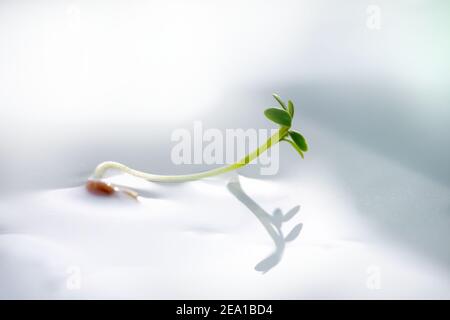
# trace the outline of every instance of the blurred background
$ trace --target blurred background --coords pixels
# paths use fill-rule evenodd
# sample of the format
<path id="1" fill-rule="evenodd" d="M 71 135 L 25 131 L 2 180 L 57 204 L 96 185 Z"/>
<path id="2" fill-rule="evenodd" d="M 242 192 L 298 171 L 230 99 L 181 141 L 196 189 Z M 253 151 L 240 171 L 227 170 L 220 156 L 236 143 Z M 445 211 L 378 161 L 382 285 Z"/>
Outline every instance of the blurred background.
<path id="1" fill-rule="evenodd" d="M 446 185 L 450 184 L 450 125 L 450 85 L 449 2 L 445 1 L 347 1 L 343 4 L 330 1 L 213 1 L 2 1 L 0 5 L 0 88 L 1 160 L 6 173 L 14 173 L 15 180 L 25 177 L 20 183 L 47 184 L 53 174 L 67 178 L 88 170 L 106 156 L 132 161 L 143 157 L 148 165 L 164 171 L 169 154 L 165 152 L 155 156 L 155 143 L 168 144 L 171 131 L 178 127 L 189 126 L 195 118 L 210 122 L 212 126 L 218 126 L 218 117 L 225 127 L 256 126 L 260 110 L 272 103 L 270 95 L 273 90 L 298 102 L 303 115 L 353 141 L 393 159 Z M 78 166 L 69 165 L 74 160 Z"/>
<path id="2" fill-rule="evenodd" d="M 450 265 L 449 241 L 450 207 L 450 2 L 445 0 L 350 0 L 343 2 L 329 0 L 209 1 L 204 0 L 176 1 L 16 1 L 0 0 L 0 152 L 1 188 L 6 192 L 56 188 L 81 185 L 99 162 L 106 160 L 121 161 L 134 167 L 160 173 L 180 173 L 200 170 L 201 166 L 186 167 L 173 165 L 170 160 L 170 133 L 177 128 L 191 129 L 194 120 L 202 120 L 205 127 L 224 128 L 265 128 L 270 126 L 261 112 L 273 104 L 271 92 L 296 101 L 297 109 L 296 122 L 310 142 L 311 150 L 306 160 L 297 166 L 291 150 L 282 150 L 282 167 L 277 178 L 289 176 L 289 170 L 313 173 L 319 163 L 333 174 L 342 189 L 351 196 L 361 215 L 389 237 L 415 249 L 448 269 Z M 250 167 L 246 174 L 255 175 Z"/>

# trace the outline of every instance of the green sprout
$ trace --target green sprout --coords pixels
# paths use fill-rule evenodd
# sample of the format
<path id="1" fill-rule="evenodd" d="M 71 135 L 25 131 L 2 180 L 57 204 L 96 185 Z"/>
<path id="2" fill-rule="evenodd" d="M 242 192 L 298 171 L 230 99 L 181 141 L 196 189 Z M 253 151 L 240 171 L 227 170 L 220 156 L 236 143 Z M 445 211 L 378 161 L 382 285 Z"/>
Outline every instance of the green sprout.
<path id="1" fill-rule="evenodd" d="M 93 176 L 94 180 L 90 180 L 92 184 L 102 178 L 107 170 L 112 169 L 118 170 L 136 177 L 155 182 L 182 182 L 196 180 L 214 176 L 238 169 L 248 164 L 258 157 L 278 142 L 285 141 L 292 145 L 302 158 L 304 158 L 304 152 L 308 151 L 308 146 L 304 137 L 298 132 L 291 130 L 292 121 L 294 114 L 294 104 L 290 99 L 287 104 L 276 94 L 272 94 L 276 101 L 280 104 L 281 108 L 272 108 L 266 109 L 264 113 L 267 118 L 280 126 L 278 131 L 273 135 L 264 143 L 255 150 L 245 156 L 239 161 L 233 164 L 198 173 L 183 175 L 157 175 L 136 170 L 128 167 L 120 163 L 109 161 L 103 162 L 96 167 Z M 96 193 L 110 194 L 114 191 L 103 186 L 103 189 Z M 88 185 L 88 189 L 99 189 L 92 185 Z"/>

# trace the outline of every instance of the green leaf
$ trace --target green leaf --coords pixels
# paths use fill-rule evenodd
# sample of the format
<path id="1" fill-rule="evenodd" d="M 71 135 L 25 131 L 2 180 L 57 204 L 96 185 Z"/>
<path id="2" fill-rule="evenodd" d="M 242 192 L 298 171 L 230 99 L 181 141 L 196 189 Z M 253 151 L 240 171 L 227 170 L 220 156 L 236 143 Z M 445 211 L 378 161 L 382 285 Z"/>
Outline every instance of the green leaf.
<path id="1" fill-rule="evenodd" d="M 281 106 L 284 110 L 287 110 L 286 104 L 283 101 L 280 96 L 274 93 L 273 92 L 273 96 Z"/>
<path id="2" fill-rule="evenodd" d="M 264 111 L 265 116 L 270 120 L 280 125 L 290 127 L 292 121 L 291 117 L 286 111 L 274 108 L 269 108 Z"/>
<path id="3" fill-rule="evenodd" d="M 292 118 L 294 115 L 294 105 L 292 101 L 290 99 L 288 102 L 288 112 L 291 116 Z"/>
<path id="4" fill-rule="evenodd" d="M 299 154 L 302 158 L 303 160 L 304 156 L 304 155 L 301 149 L 292 141 L 288 139 L 283 139 L 283 141 L 285 141 L 291 144 L 294 148 Z"/>
<path id="5" fill-rule="evenodd" d="M 308 151 L 308 146 L 305 139 L 300 133 L 293 131 L 289 131 L 289 134 L 292 139 L 299 148 L 304 152 Z"/>

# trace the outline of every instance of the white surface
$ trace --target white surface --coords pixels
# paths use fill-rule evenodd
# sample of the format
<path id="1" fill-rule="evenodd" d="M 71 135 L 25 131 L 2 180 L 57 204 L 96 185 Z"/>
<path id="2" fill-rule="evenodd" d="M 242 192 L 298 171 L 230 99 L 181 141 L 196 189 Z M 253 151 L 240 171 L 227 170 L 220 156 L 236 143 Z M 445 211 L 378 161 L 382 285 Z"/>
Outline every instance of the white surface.
<path id="1" fill-rule="evenodd" d="M 83 187 L 36 192 L 2 201 L 0 208 L 1 229 L 0 242 L 0 298 L 243 298 L 450 298 L 449 271 L 384 236 L 359 215 L 349 195 L 321 165 L 310 165 L 311 172 L 302 176 L 266 181 L 240 177 L 243 190 L 268 213 L 279 207 L 285 212 L 300 203 L 301 211 L 282 227 L 285 232 L 301 221 L 304 225 L 299 237 L 287 245 L 280 263 L 264 274 L 254 270 L 255 265 L 274 251 L 274 245 L 268 234 L 252 213 L 227 190 L 226 186 L 231 176 L 181 184 L 153 184 L 122 175 L 113 177 L 113 181 L 144 190 L 138 203 L 126 197 L 100 198 L 88 194 Z M 80 288 L 71 287 L 75 270 L 81 271 Z M 378 289 L 372 287 L 373 272 L 380 271 Z M 401 170 L 391 165 L 391 169 L 398 174 Z"/>
<path id="2" fill-rule="evenodd" d="M 74 1 L 64 2 L 1 1 L 0 10 L 0 298 L 450 298 L 450 244 L 449 95 L 448 1 L 377 1 L 382 11 L 382 27 L 378 32 L 366 28 L 367 3 L 359 1 L 245 1 L 147 1 Z M 283 146 L 281 174 L 262 181 L 240 177 L 244 191 L 269 214 L 279 207 L 285 212 L 298 204 L 303 208 L 283 229 L 287 232 L 295 223 L 304 223 L 299 237 L 285 248 L 280 263 L 263 275 L 253 268 L 275 250 L 273 241 L 253 213 L 227 190 L 228 177 L 176 185 L 158 185 L 116 176 L 125 184 L 147 190 L 139 204 L 129 199 L 98 199 L 86 193 L 82 184 L 99 161 L 117 160 L 156 173 L 185 173 L 199 168 L 175 166 L 170 161 L 170 133 L 179 128 L 191 128 L 193 120 L 202 120 L 207 128 L 269 128 L 261 111 L 272 104 L 272 90 L 296 102 L 295 126 L 308 138 L 311 150 L 302 162 L 292 150 Z M 371 290 L 367 285 L 376 270 L 380 270 L 380 290 Z M 81 271 L 81 288 L 70 290 L 75 271 Z M 250 177 L 251 170 L 241 172 Z"/>

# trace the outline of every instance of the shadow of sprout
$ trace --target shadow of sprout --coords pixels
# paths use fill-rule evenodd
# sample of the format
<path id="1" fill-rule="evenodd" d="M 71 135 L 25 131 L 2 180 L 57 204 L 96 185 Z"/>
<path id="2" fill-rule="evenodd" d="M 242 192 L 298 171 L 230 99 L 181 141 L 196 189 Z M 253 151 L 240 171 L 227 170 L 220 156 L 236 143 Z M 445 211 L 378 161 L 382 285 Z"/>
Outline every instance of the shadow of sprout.
<path id="1" fill-rule="evenodd" d="M 243 191 L 237 174 L 227 185 L 228 190 L 255 215 L 264 227 L 274 242 L 275 244 L 275 251 L 270 255 L 262 260 L 255 266 L 255 270 L 263 273 L 264 274 L 277 265 L 281 260 L 285 249 L 286 243 L 294 240 L 299 236 L 303 224 L 299 223 L 285 236 L 282 230 L 282 225 L 294 217 L 300 211 L 300 206 L 298 205 L 289 210 L 286 214 L 282 213 L 281 209 L 277 208 L 274 211 L 272 215 L 268 213 Z"/>

